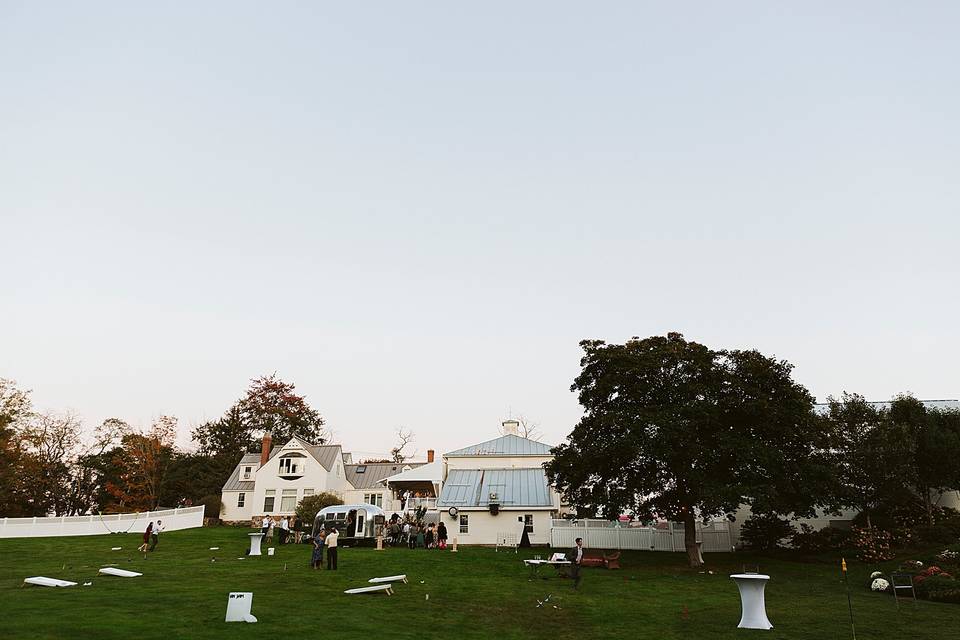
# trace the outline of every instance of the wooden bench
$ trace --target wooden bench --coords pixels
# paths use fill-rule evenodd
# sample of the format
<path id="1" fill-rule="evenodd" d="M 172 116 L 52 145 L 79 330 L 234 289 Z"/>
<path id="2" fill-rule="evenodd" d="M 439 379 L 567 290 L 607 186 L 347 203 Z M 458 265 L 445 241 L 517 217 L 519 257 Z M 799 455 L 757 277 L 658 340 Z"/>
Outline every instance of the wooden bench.
<path id="1" fill-rule="evenodd" d="M 369 583 L 379 584 L 383 583 L 398 582 L 408 583 L 407 577 L 404 573 L 399 575 L 384 577 L 376 577 L 368 580 Z"/>
<path id="2" fill-rule="evenodd" d="M 392 584 L 379 584 L 374 586 L 350 589 L 344 591 L 345 594 L 350 594 L 350 595 L 367 593 L 384 592 L 388 595 L 393 595 Z"/>

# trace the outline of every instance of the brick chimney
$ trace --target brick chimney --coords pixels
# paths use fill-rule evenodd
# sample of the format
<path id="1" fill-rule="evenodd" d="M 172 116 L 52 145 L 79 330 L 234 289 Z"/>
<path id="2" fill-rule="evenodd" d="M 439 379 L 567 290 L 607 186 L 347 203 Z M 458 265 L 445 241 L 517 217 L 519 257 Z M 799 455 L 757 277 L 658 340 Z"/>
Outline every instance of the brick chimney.
<path id="1" fill-rule="evenodd" d="M 269 459 L 270 451 L 271 451 L 272 437 L 269 432 L 263 435 L 262 442 L 261 450 L 260 467 L 262 467 L 266 464 Z"/>
<path id="2" fill-rule="evenodd" d="M 428 449 L 427 452 L 427 462 L 430 463 L 434 462 L 435 452 L 433 449 Z"/>

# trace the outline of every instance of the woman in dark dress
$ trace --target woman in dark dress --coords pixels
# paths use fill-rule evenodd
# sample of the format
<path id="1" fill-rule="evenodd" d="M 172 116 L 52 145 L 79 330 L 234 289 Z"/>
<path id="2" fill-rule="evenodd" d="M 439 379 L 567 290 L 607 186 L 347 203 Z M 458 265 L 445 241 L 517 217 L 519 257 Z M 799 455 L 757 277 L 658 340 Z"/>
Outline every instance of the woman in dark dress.
<path id="1" fill-rule="evenodd" d="M 445 524 L 441 521 L 438 526 L 437 530 L 438 548 L 442 549 L 446 549 L 447 545 L 447 537 L 448 539 L 447 530 Z"/>
<path id="2" fill-rule="evenodd" d="M 313 569 L 317 569 L 321 568 L 323 564 L 323 560 L 325 531 L 321 529 L 312 539 L 313 549 L 312 548 L 311 566 Z"/>
<path id="3" fill-rule="evenodd" d="M 430 524 L 427 529 L 425 536 L 425 548 L 432 548 L 434 541 L 434 531 L 433 526 L 434 525 Z"/>

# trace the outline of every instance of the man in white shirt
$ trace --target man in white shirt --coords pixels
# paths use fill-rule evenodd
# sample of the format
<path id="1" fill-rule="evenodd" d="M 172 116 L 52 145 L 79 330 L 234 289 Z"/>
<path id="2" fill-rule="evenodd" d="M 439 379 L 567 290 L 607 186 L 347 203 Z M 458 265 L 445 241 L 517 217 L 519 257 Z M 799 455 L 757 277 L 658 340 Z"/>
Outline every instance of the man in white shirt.
<path id="1" fill-rule="evenodd" d="M 281 521 L 281 529 L 279 539 L 280 545 L 286 544 L 288 538 L 289 532 L 289 521 L 288 517 L 284 516 Z"/>
<path id="2" fill-rule="evenodd" d="M 261 525 L 261 532 L 265 539 L 266 537 L 271 523 L 271 519 L 267 516 L 264 516 Z"/>
<path id="3" fill-rule="evenodd" d="M 158 543 L 159 534 L 164 528 L 162 521 L 158 520 L 154 526 L 151 533 L 151 544 L 148 551 L 153 551 L 156 547 Z"/>
<path id="4" fill-rule="evenodd" d="M 570 554 L 571 566 L 570 574 L 574 581 L 574 590 L 578 589 L 582 578 L 581 573 L 581 562 L 583 558 L 583 553 L 582 538 L 577 537 L 576 540 L 576 545 Z"/>
<path id="5" fill-rule="evenodd" d="M 334 527 L 331 532 L 326 537 L 325 541 L 327 548 L 327 570 L 337 570 L 337 554 L 338 530 Z"/>

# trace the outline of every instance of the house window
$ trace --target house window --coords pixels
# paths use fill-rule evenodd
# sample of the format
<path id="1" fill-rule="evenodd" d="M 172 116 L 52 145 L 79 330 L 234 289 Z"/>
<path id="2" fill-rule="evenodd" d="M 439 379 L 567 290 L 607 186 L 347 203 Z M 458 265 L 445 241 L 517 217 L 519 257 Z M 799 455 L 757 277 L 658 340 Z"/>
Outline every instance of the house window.
<path id="1" fill-rule="evenodd" d="M 524 522 L 524 529 L 528 535 L 532 535 L 534 532 L 534 519 L 533 514 L 526 514 L 523 516 Z"/>
<path id="2" fill-rule="evenodd" d="M 244 507 L 245 503 L 245 493 L 241 491 L 238 495 L 237 502 L 237 507 Z"/>
<path id="3" fill-rule="evenodd" d="M 248 481 L 251 477 L 252 473 L 252 467 L 246 465 L 243 469 L 243 479 Z"/>
<path id="4" fill-rule="evenodd" d="M 366 469 L 366 465 L 358 465 L 356 468 L 355 472 L 358 474 L 365 473 Z"/>
<path id="5" fill-rule="evenodd" d="M 304 498 L 315 495 L 314 494 L 314 489 L 310 488 L 306 488 L 308 489 L 304 489 L 303 494 Z"/>
<path id="6" fill-rule="evenodd" d="M 284 489 L 282 491 L 280 509 L 281 512 L 292 512 L 295 510 L 297 501 L 297 489 Z"/>
<path id="7" fill-rule="evenodd" d="M 466 514 L 461 514 L 459 521 L 459 532 L 462 534 L 469 534 L 469 516 Z"/>
<path id="8" fill-rule="evenodd" d="M 263 509 L 264 513 L 269 513 L 274 510 L 274 506 L 276 490 L 270 489 L 265 491 L 264 505 Z"/>
<path id="9" fill-rule="evenodd" d="M 382 503 L 383 497 L 381 493 L 368 493 L 364 495 L 364 503 L 373 505 L 378 507 L 382 507 Z"/>
<path id="10" fill-rule="evenodd" d="M 280 459 L 280 475 L 297 475 L 300 471 L 300 462 L 297 458 L 289 457 Z"/>

